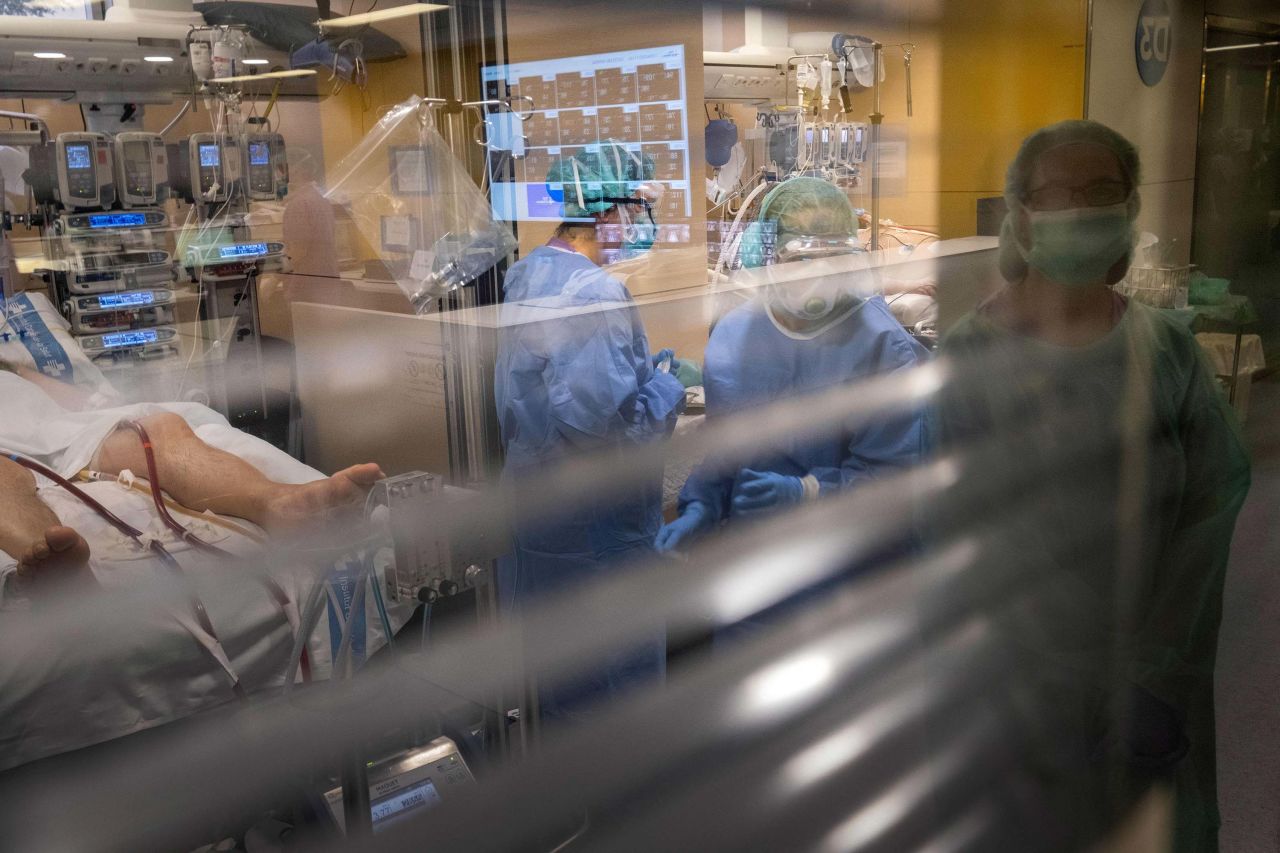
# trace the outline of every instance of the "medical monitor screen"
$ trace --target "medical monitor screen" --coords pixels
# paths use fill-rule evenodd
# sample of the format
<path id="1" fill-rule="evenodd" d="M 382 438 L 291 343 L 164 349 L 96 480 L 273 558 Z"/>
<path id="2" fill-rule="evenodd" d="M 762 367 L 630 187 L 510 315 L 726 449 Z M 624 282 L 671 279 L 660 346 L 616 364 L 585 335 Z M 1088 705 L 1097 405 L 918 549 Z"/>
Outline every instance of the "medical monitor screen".
<path id="1" fill-rule="evenodd" d="M 220 164 L 220 155 L 219 146 L 215 143 L 207 143 L 198 145 L 199 160 L 201 168 L 217 168 Z"/>
<path id="2" fill-rule="evenodd" d="M 158 337 L 156 329 L 119 332 L 102 335 L 102 343 L 105 348 L 112 348 L 142 345 L 156 342 Z"/>
<path id="3" fill-rule="evenodd" d="M 91 146 L 85 142 L 65 145 L 66 159 L 67 170 L 86 170 L 92 168 Z"/>
<path id="4" fill-rule="evenodd" d="M 226 259 L 261 256 L 266 254 L 268 248 L 266 243 L 247 243 L 233 245 L 219 248 L 219 258 Z"/>
<path id="5" fill-rule="evenodd" d="M 405 817 L 437 804 L 441 801 L 441 797 L 435 785 L 429 778 L 410 787 L 400 790 L 389 796 L 372 802 L 371 807 L 372 826 L 375 832 L 383 829 Z"/>
<path id="6" fill-rule="evenodd" d="M 100 308 L 112 308 L 151 305 L 155 299 L 153 292 L 148 291 L 105 295 L 98 297 L 98 303 Z"/>
<path id="7" fill-rule="evenodd" d="M 90 228 L 114 228 L 142 226 L 146 224 L 146 218 L 144 214 L 138 213 L 111 213 L 107 214 L 96 214 L 88 216 Z"/>
<path id="8" fill-rule="evenodd" d="M 484 67 L 481 72 L 487 98 L 510 98 L 515 110 L 532 112 L 526 121 L 494 121 L 489 131 L 492 204 L 496 218 L 511 221 L 562 221 L 565 217 L 562 186 L 548 187 L 547 175 L 557 161 L 582 149 L 596 149 L 603 141 L 615 141 L 652 166 L 652 181 L 661 183 L 665 190 L 654 210 L 660 241 L 674 241 L 687 234 L 692 208 L 684 47 L 676 45 Z"/>
<path id="9" fill-rule="evenodd" d="M 250 142 L 249 147 L 249 160 L 251 165 L 256 166 L 262 166 L 269 165 L 270 161 L 270 147 L 268 143 L 264 142 Z"/>

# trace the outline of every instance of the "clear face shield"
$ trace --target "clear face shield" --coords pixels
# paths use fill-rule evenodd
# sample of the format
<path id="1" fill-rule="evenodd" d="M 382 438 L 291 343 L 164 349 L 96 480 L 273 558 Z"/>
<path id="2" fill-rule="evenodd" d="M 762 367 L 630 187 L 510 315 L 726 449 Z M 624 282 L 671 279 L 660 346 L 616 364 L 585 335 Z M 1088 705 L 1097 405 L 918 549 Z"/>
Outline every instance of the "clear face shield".
<path id="1" fill-rule="evenodd" d="M 813 337 L 859 310 L 869 298 L 882 292 L 881 275 L 870 254 L 860 249 L 850 237 L 794 237 L 780 243 L 793 245 L 789 261 L 754 269 L 740 270 L 734 274 L 734 286 L 744 291 L 752 290 L 762 298 L 777 326 L 786 334 L 801 337 Z"/>
<path id="2" fill-rule="evenodd" d="M 621 198 L 608 197 L 602 200 L 616 205 L 618 224 L 601 236 L 608 239 L 602 240 L 619 246 L 619 259 L 623 260 L 634 256 L 651 248 L 656 240 L 657 227 L 651 203 L 646 199 L 637 197 Z"/>
<path id="3" fill-rule="evenodd" d="M 781 263 L 856 254 L 864 250 L 857 239 L 846 235 L 819 236 L 803 235 L 786 239 L 777 249 L 777 261 Z"/>

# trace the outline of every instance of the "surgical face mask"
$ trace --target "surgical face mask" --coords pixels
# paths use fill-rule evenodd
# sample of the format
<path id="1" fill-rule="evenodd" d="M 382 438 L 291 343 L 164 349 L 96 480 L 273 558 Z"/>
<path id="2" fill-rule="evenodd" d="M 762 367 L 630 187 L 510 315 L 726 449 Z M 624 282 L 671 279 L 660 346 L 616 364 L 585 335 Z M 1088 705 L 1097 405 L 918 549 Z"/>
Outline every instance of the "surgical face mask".
<path id="1" fill-rule="evenodd" d="M 852 303 L 853 297 L 831 276 L 821 276 L 811 281 L 770 284 L 768 295 L 773 307 L 796 319 L 810 322 L 821 321 L 838 309 Z"/>
<path id="2" fill-rule="evenodd" d="M 1128 202 L 1104 207 L 1090 207 L 1050 211 L 1025 210 L 1032 238 L 1030 248 L 1018 243 L 1018 249 L 1024 260 L 1053 281 L 1070 286 L 1084 286 L 1104 281 L 1109 270 L 1131 250 L 1133 236 Z"/>

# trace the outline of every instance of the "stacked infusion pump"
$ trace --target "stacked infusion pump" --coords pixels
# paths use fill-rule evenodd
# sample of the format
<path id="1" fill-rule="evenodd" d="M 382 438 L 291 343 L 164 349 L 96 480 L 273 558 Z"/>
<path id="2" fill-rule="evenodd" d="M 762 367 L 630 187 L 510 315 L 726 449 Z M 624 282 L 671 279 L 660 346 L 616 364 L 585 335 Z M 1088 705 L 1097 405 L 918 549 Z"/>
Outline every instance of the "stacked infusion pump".
<path id="1" fill-rule="evenodd" d="M 237 135 L 197 133 L 169 147 L 173 192 L 192 204 L 204 228 L 218 238 L 210 242 L 196 241 L 181 260 L 200 289 L 202 318 L 217 321 L 232 319 L 231 348 L 236 349 L 258 341 L 259 333 L 255 282 L 260 273 L 285 269 L 284 244 L 252 239 L 245 217 L 249 201 L 269 201 L 281 199 L 287 194 L 287 169 L 283 137 L 274 133 L 248 133 Z"/>
<path id="2" fill-rule="evenodd" d="M 284 259 L 283 245 L 276 243 L 235 243 L 196 251 L 190 258 L 175 259 L 168 249 L 169 218 L 163 207 L 172 192 L 195 206 L 202 220 L 217 218 L 215 214 L 250 199 L 280 199 L 288 190 L 283 139 L 278 134 L 254 133 L 235 139 L 203 132 L 168 147 L 157 133 L 127 132 L 111 135 L 74 131 L 32 148 L 27 178 L 37 202 L 55 211 L 46 221 L 52 256 L 56 261 L 51 283 L 82 349 L 105 367 L 167 358 L 177 353 L 175 282 L 183 265 L 201 281 L 237 279 Z M 216 319 L 222 312 L 202 306 L 202 314 Z"/>
<path id="3" fill-rule="evenodd" d="M 27 178 L 37 202 L 56 211 L 46 222 L 52 256 L 57 260 L 50 283 L 84 352 L 104 366 L 164 358 L 176 354 L 175 306 L 174 287 L 178 269 L 166 248 L 169 219 L 162 206 L 169 194 L 168 156 L 158 133 L 122 132 L 113 138 L 101 133 L 77 132 L 59 134 L 55 139 L 32 148 Z"/>

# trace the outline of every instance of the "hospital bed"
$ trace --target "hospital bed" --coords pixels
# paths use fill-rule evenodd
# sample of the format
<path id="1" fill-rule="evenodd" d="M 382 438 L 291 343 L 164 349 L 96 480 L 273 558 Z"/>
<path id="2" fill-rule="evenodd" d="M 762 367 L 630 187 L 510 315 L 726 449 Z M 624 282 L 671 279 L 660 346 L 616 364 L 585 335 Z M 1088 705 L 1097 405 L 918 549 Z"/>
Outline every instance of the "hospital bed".
<path id="1" fill-rule="evenodd" d="M 77 628 L 71 652 L 40 660 L 0 653 L 0 770 L 156 726 L 232 701 L 236 683 L 249 695 L 282 687 L 293 655 L 299 611 L 312 593 L 317 564 L 332 563 L 337 554 L 309 554 L 296 561 L 278 553 L 265 560 L 263 531 L 247 521 L 174 510 L 170 513 L 204 542 L 248 560 L 240 566 L 193 548 L 162 525 L 149 490 L 129 476 L 86 481 L 78 476 L 100 442 L 121 419 L 160 410 L 180 413 L 203 442 L 240 457 L 277 482 L 306 483 L 326 476 L 263 441 L 231 427 L 222 416 L 197 403 L 121 406 L 113 388 L 68 336 L 64 321 L 41 294 L 22 294 L 8 302 L 9 334 L 0 338 L 0 359 L 68 382 L 93 395 L 90 412 L 63 412 L 31 382 L 0 371 L 0 447 L 37 459 L 63 442 L 69 447 L 57 457 L 62 471 L 83 493 L 147 538 L 158 538 L 175 560 L 186 587 L 175 588 L 173 568 L 133 543 L 86 504 L 46 477 L 38 477 L 38 494 L 64 524 L 80 532 L 91 545 L 91 570 L 101 586 L 103 609 L 135 608 L 137 628 L 126 638 L 95 633 L 91 622 Z M 355 643 L 361 655 L 371 655 L 386 643 L 384 623 L 394 632 L 406 623 L 419 602 L 407 599 L 387 602 L 385 622 L 372 596 L 360 617 L 365 633 Z M 329 605 L 331 619 L 320 619 L 305 648 L 310 678 L 327 678 L 337 638 L 331 631 L 338 610 Z M 187 607 L 191 592 L 203 605 L 220 647 L 214 649 Z M 18 600 L 0 598 L 1 619 L 39 619 Z M 392 562 L 391 549 L 367 546 L 380 580 Z M 13 571 L 16 560 L 0 553 L 0 579 Z"/>

